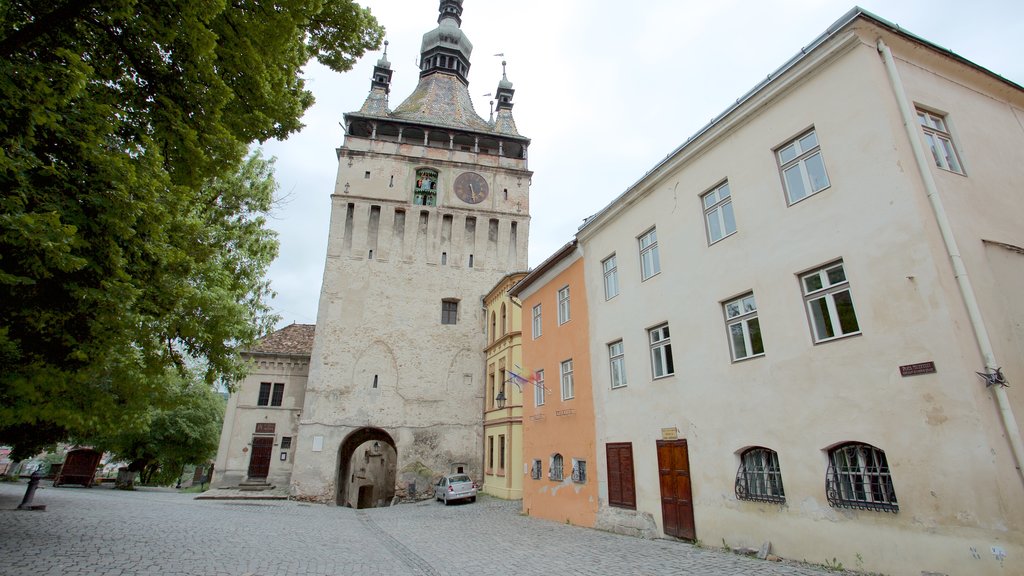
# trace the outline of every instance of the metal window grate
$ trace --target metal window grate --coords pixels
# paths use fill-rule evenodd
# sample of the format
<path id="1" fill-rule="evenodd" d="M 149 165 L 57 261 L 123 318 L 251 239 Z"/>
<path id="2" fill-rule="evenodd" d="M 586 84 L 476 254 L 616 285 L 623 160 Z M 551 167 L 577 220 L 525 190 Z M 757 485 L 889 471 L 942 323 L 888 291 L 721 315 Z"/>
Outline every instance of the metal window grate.
<path id="1" fill-rule="evenodd" d="M 532 466 L 531 473 L 531 478 L 537 480 L 541 478 L 542 472 L 542 463 L 540 459 L 535 459 Z"/>
<path id="2" fill-rule="evenodd" d="M 745 451 L 741 456 L 741 463 L 737 473 L 735 484 L 735 494 L 738 499 L 774 503 L 785 503 L 785 496 L 777 453 L 772 450 L 764 448 L 755 448 Z"/>
<path id="3" fill-rule="evenodd" d="M 829 454 L 829 465 L 826 478 L 826 496 L 830 505 L 835 507 L 882 511 L 896 513 L 899 509 L 889 468 L 884 451 L 866 444 L 846 444 L 833 449 Z"/>

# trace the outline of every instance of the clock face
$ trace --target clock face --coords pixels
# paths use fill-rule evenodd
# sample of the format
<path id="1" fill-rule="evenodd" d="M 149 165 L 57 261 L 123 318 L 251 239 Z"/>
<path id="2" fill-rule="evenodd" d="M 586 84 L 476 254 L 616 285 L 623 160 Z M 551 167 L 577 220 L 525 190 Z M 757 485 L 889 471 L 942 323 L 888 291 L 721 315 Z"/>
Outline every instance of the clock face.
<path id="1" fill-rule="evenodd" d="M 454 191 L 458 198 L 467 203 L 472 204 L 476 204 L 481 202 L 487 198 L 489 189 L 486 180 L 478 174 L 471 172 L 466 172 L 459 175 L 454 182 Z"/>

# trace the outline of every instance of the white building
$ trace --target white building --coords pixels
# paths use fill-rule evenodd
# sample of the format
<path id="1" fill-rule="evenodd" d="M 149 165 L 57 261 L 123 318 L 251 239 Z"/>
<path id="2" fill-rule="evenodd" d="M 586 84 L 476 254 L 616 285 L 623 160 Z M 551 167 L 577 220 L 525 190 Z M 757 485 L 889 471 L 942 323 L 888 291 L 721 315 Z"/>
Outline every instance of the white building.
<path id="1" fill-rule="evenodd" d="M 767 541 L 780 556 L 895 574 L 1024 574 L 1024 481 L 1018 416 L 1024 413 L 1024 193 L 1024 88 L 857 8 L 679 148 L 584 225 L 577 236 L 585 256 L 595 401 L 601 517 L 632 512 L 651 533 L 757 548 Z M 609 350 L 626 373 L 612 389 Z M 635 504 L 613 496 L 635 491 Z M 1017 385 L 1003 389 L 999 377 Z M 621 474 L 625 462 L 635 473 Z"/>

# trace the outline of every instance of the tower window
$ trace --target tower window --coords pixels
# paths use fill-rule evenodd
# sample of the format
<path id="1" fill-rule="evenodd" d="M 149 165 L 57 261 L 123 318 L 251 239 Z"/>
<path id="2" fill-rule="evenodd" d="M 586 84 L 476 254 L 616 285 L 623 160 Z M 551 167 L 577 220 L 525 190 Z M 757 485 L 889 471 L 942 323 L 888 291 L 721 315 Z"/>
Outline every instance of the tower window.
<path id="1" fill-rule="evenodd" d="M 442 311 L 441 324 L 448 324 L 452 325 L 457 324 L 458 312 L 458 300 L 449 300 L 447 299 L 442 301 Z"/>
<path id="2" fill-rule="evenodd" d="M 416 173 L 416 177 L 414 191 L 414 204 L 428 206 L 436 206 L 438 171 L 427 169 L 419 169 Z"/>
<path id="3" fill-rule="evenodd" d="M 370 179 L 371 173 L 370 171 L 365 171 L 364 176 L 365 179 Z"/>

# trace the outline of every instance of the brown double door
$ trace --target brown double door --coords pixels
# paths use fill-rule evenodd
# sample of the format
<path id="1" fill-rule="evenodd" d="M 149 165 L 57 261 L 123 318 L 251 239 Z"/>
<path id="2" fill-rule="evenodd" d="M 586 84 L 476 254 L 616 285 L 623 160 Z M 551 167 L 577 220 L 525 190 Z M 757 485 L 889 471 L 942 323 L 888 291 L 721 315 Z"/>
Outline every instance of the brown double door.
<path id="1" fill-rule="evenodd" d="M 665 441 L 657 441 L 657 449 L 662 510 L 664 531 L 666 535 L 692 540 L 696 540 L 693 510 L 687 442 L 683 440 Z"/>
<path id="2" fill-rule="evenodd" d="M 274 436 L 254 436 L 252 439 L 252 451 L 248 471 L 248 478 L 253 479 L 264 479 L 268 476 L 274 441 Z"/>

